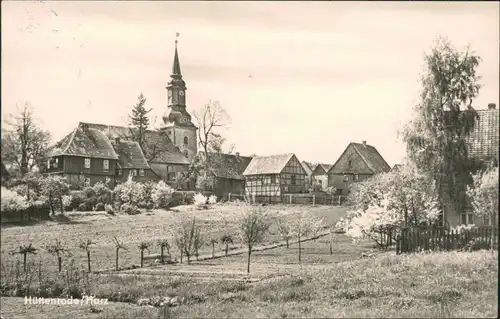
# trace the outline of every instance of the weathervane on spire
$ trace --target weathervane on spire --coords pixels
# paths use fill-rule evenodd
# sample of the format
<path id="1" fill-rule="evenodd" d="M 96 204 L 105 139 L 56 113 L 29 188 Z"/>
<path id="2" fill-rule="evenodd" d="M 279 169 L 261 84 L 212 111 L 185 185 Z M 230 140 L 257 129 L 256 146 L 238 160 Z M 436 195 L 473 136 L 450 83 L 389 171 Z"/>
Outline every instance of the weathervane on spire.
<path id="1" fill-rule="evenodd" d="M 179 36 L 180 35 L 179 32 L 176 32 L 176 37 L 175 44 L 177 47 L 178 40 L 177 39 Z"/>

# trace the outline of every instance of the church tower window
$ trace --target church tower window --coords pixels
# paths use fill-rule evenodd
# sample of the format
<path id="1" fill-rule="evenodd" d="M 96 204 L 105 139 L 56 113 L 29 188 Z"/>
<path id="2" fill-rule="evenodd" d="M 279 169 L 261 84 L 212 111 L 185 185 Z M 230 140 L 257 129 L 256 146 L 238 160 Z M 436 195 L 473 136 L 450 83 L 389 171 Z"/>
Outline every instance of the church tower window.
<path id="1" fill-rule="evenodd" d="M 188 137 L 186 137 L 188 136 L 184 137 L 184 145 L 187 146 L 188 144 Z"/>

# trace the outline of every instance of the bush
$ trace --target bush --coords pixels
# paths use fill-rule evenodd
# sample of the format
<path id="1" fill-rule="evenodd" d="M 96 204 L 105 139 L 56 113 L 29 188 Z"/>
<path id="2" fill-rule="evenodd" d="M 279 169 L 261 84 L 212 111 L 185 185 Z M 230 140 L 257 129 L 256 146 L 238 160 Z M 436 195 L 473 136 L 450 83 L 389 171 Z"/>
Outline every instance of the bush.
<path id="1" fill-rule="evenodd" d="M 214 195 L 210 195 L 208 199 L 208 204 L 212 205 L 215 204 L 216 204 L 217 200 L 217 197 Z"/>
<path id="2" fill-rule="evenodd" d="M 79 208 L 80 204 L 84 203 L 85 197 L 84 193 L 81 191 L 72 191 L 70 197 L 71 195 L 71 201 L 68 207 L 65 208 L 68 210 L 79 210 Z"/>
<path id="3" fill-rule="evenodd" d="M 78 211 L 82 212 L 91 211 L 92 211 L 92 206 L 87 202 L 83 202 L 78 205 Z"/>
<path id="4" fill-rule="evenodd" d="M 133 205 L 131 205 L 126 203 L 122 205 L 121 206 L 121 211 L 129 215 L 135 215 L 140 213 L 140 211 L 137 206 Z"/>
<path id="5" fill-rule="evenodd" d="M 105 210 L 108 214 L 113 215 L 115 215 L 115 211 L 112 206 L 113 205 L 107 204 L 105 204 Z"/>
<path id="6" fill-rule="evenodd" d="M 96 198 L 96 202 L 98 203 L 102 203 L 106 204 L 111 203 L 112 197 L 112 192 L 110 188 L 105 184 L 102 182 L 97 182 L 92 188 Z"/>
<path id="7" fill-rule="evenodd" d="M 114 197 L 115 203 L 120 205 L 123 204 L 136 205 L 140 202 L 145 199 L 145 188 L 143 184 L 133 181 L 131 175 L 126 182 L 116 186 L 114 191 L 115 195 Z"/>
<path id="8" fill-rule="evenodd" d="M 206 197 L 202 194 L 201 193 L 197 193 L 194 197 L 194 205 L 198 207 L 202 207 L 206 205 L 207 203 L 207 197 Z"/>
<path id="9" fill-rule="evenodd" d="M 6 188 L 2 186 L 1 189 L 1 210 L 2 212 L 7 211 L 18 211 L 25 210 L 28 206 L 27 201 L 26 203 L 26 198 L 20 195 L 14 191 Z"/>
<path id="10" fill-rule="evenodd" d="M 104 211 L 105 209 L 105 204 L 101 202 L 97 203 L 95 207 L 95 211 Z"/>
<path id="11" fill-rule="evenodd" d="M 153 190 L 152 189 L 151 198 L 153 203 L 156 208 L 167 208 L 170 206 L 174 191 L 174 189 L 161 180 L 160 182 L 156 184 Z"/>

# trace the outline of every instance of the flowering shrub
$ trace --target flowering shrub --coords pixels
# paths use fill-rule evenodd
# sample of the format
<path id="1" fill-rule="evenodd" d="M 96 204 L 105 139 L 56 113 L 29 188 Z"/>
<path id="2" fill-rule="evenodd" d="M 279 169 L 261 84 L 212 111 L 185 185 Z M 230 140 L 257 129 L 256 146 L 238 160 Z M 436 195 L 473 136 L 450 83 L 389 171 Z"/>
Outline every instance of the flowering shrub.
<path id="1" fill-rule="evenodd" d="M 472 205 L 474 214 L 480 217 L 489 217 L 493 226 L 497 223 L 496 216 L 498 216 L 498 199 L 499 189 L 498 185 L 499 171 L 498 166 L 495 167 L 490 167 L 486 170 L 473 175 L 473 184 L 467 187 L 467 195 Z"/>
<path id="2" fill-rule="evenodd" d="M 208 199 L 208 204 L 212 205 L 215 204 L 216 204 L 217 200 L 217 197 L 214 195 L 210 195 Z"/>
<path id="3" fill-rule="evenodd" d="M 145 194 L 144 189 L 144 185 L 141 184 L 132 180 L 132 176 L 129 176 L 127 182 L 123 183 L 116 186 L 114 191 L 116 196 L 115 197 L 119 204 L 123 204 L 136 205 L 144 199 Z"/>
<path id="4" fill-rule="evenodd" d="M 160 181 L 160 182 L 156 184 L 151 193 L 151 198 L 155 208 L 168 208 L 171 203 L 172 198 L 174 191 L 174 189 L 168 185 L 163 181 Z"/>
<path id="5" fill-rule="evenodd" d="M 2 212 L 7 211 L 18 211 L 26 209 L 28 206 L 25 197 L 20 195 L 16 192 L 12 190 L 10 190 L 2 186 L 1 189 L 1 210 Z"/>
<path id="6" fill-rule="evenodd" d="M 424 175 L 419 173 L 415 168 L 408 164 L 399 170 L 377 175 L 363 182 L 354 184 L 348 199 L 351 209 L 342 220 L 337 223 L 336 228 L 344 230 L 348 236 L 352 237 L 355 241 L 365 237 L 377 242 L 380 233 L 391 235 L 394 228 L 404 226 L 417 226 L 435 221 L 441 212 L 434 183 Z"/>
<path id="7" fill-rule="evenodd" d="M 200 208 L 206 205 L 207 203 L 207 197 L 200 193 L 196 193 L 194 197 L 194 205 L 199 208 Z"/>
<path id="8" fill-rule="evenodd" d="M 63 195 L 62 198 L 63 207 L 66 209 L 69 209 L 71 207 L 73 200 L 72 196 L 70 195 Z"/>

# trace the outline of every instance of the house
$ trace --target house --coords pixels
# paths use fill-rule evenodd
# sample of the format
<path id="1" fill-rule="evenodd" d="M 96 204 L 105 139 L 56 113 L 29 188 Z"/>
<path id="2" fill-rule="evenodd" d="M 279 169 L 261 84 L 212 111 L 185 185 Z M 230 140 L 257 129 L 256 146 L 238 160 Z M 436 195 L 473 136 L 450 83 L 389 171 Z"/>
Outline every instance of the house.
<path id="1" fill-rule="evenodd" d="M 487 109 L 477 109 L 478 117 L 475 123 L 474 128 L 467 138 L 468 154 L 469 159 L 474 163 L 476 168 L 484 168 L 489 164 L 498 165 L 499 161 L 499 111 L 496 107 L 496 103 L 489 103 Z M 446 226 L 455 227 L 462 224 L 493 225 L 489 215 L 483 218 L 475 217 L 470 204 L 466 204 L 465 212 L 457 212 L 451 207 L 445 207 L 444 212 L 444 218 Z M 499 221 L 493 221 L 493 224 L 497 224 Z"/>
<path id="2" fill-rule="evenodd" d="M 390 171 L 390 167 L 375 147 L 367 144 L 365 140 L 361 143 L 350 142 L 345 150 L 327 172 L 328 178 L 328 187 L 336 187 L 338 195 L 348 195 L 349 186 L 353 183 L 362 181 L 376 174 Z"/>
<path id="3" fill-rule="evenodd" d="M 316 165 L 312 173 L 313 185 L 319 185 L 321 186 L 321 190 L 326 190 L 328 187 L 328 177 L 327 173 L 330 169 L 333 166 L 329 164 L 320 164 Z"/>
<path id="4" fill-rule="evenodd" d="M 7 169 L 3 162 L 1 164 L 1 182 L 2 184 L 10 179 L 11 175 Z"/>
<path id="5" fill-rule="evenodd" d="M 243 173 L 251 161 L 253 157 L 240 156 L 239 153 L 234 154 L 214 153 L 208 153 L 210 172 L 213 176 L 212 183 L 210 190 L 214 192 L 216 196 L 220 197 L 227 194 L 244 194 L 245 188 L 245 179 Z M 204 157 L 204 153 L 200 152 L 200 156 Z"/>
<path id="6" fill-rule="evenodd" d="M 304 161 L 301 162 L 301 163 L 306 173 L 305 181 L 306 189 L 312 189 L 312 175 L 313 167 L 315 167 L 315 165 L 311 163 Z"/>
<path id="7" fill-rule="evenodd" d="M 131 175 L 137 180 L 144 181 L 161 179 L 176 187 L 191 188 L 193 185 L 179 185 L 179 177 L 189 169 L 190 160 L 197 154 L 197 127 L 191 122 L 191 117 L 186 108 L 186 84 L 182 77 L 176 40 L 173 67 L 167 87 L 167 110 L 163 117 L 163 123 L 159 130 L 145 130 L 144 135 L 144 143 L 140 146 L 135 141 L 136 129 L 129 127 L 80 122 L 78 127 L 50 148 L 47 153 L 47 166 L 44 173 L 51 174 L 60 174 L 66 177 L 72 188 L 81 187 L 82 184 L 92 185 L 99 181 L 108 182 L 111 187 L 121 182 Z"/>
<path id="8" fill-rule="evenodd" d="M 245 191 L 246 195 L 267 196 L 276 200 L 281 199 L 282 195 L 294 193 L 303 193 L 306 191 L 305 184 L 305 179 L 307 175 L 301 163 L 293 153 L 267 156 L 258 156 L 253 158 L 243 173 L 245 180 Z"/>

